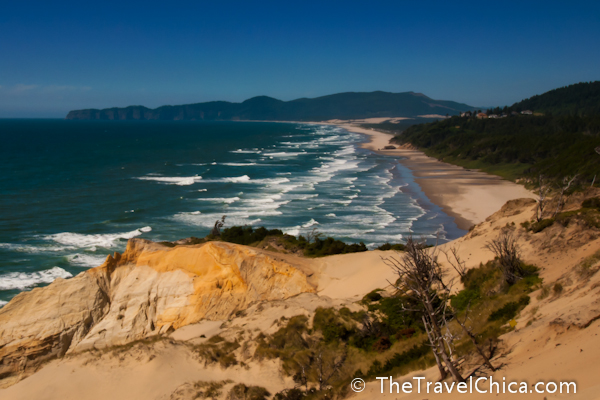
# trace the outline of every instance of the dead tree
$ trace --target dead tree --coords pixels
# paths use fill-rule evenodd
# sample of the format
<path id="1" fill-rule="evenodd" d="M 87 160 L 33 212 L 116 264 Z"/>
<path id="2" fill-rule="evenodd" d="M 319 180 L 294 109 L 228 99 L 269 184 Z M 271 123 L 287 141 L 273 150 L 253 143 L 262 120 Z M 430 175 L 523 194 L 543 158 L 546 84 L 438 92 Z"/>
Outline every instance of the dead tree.
<path id="1" fill-rule="evenodd" d="M 315 359 L 315 369 L 317 380 L 319 384 L 319 390 L 322 391 L 328 386 L 330 379 L 339 373 L 340 369 L 344 364 L 348 355 L 345 351 L 339 352 L 329 349 L 321 347 L 317 353 Z"/>
<path id="2" fill-rule="evenodd" d="M 451 248 L 443 252 L 447 260 L 450 265 L 459 275 L 462 279 L 466 273 L 466 263 L 461 260 L 459 253 L 458 248 L 452 246 Z"/>
<path id="3" fill-rule="evenodd" d="M 505 281 L 508 285 L 512 285 L 518 281 L 522 276 L 523 270 L 520 258 L 520 249 L 517 243 L 517 240 L 512 232 L 504 231 L 496 238 L 486 243 L 485 248 L 491 251 L 495 254 L 499 267 L 501 270 Z"/>
<path id="4" fill-rule="evenodd" d="M 496 371 L 496 369 L 491 362 L 489 358 L 485 353 L 482 347 L 478 342 L 476 337 L 474 333 L 466 326 L 466 322 L 468 318 L 468 314 L 470 306 L 469 303 L 465 312 L 464 321 L 461 321 L 457 316 L 456 320 L 475 347 L 477 351 L 483 359 L 485 364 L 493 371 Z"/>
<path id="5" fill-rule="evenodd" d="M 313 229 L 307 232 L 306 237 L 308 243 L 310 243 L 317 240 L 318 239 L 323 236 L 323 233 L 319 232 L 317 228 L 313 228 Z"/>
<path id="6" fill-rule="evenodd" d="M 456 316 L 455 320 L 459 325 L 464 333 L 471 341 L 480 355 L 483 359 L 485 364 L 493 371 L 496 371 L 489 358 L 485 353 L 482 346 L 478 342 L 476 336 L 471 329 L 466 326 L 470 306 L 470 302 L 465 312 L 464 321 L 462 321 Z M 444 253 L 448 262 L 452 267 L 462 278 L 465 276 L 467 268 L 465 262 L 461 260 L 456 247 L 452 247 Z M 446 331 L 445 335 L 445 339 L 449 348 L 452 349 L 453 343 L 456 337 L 451 331 L 448 323 L 450 319 L 445 315 L 447 311 L 444 311 L 444 321 L 446 321 L 445 327 Z M 452 281 L 449 281 L 449 284 L 443 284 L 447 294 L 449 295 L 452 291 Z M 452 309 L 452 314 L 457 315 L 456 310 Z"/>
<path id="7" fill-rule="evenodd" d="M 446 307 L 445 300 L 439 301 L 438 291 L 446 291 L 442 278 L 442 269 L 437 260 L 435 249 L 427 249 L 424 244 L 416 242 L 410 237 L 407 242 L 405 251 L 400 259 L 390 257 L 382 260 L 397 273 L 399 278 L 396 284 L 392 284 L 398 291 L 418 304 L 418 308 L 412 310 L 420 313 L 426 329 L 430 343 L 436 357 L 442 378 L 446 377 L 443 371 L 444 367 L 448 370 L 456 382 L 461 382 L 465 380 L 452 362 L 449 351 L 446 347 L 442 331 L 444 312 Z"/>
<path id="8" fill-rule="evenodd" d="M 559 195 L 557 197 L 557 204 L 553 216 L 554 217 L 561 211 L 564 206 L 564 196 L 565 194 L 571 186 L 576 179 L 578 175 L 573 175 L 575 176 L 568 176 L 563 178 L 562 185 L 560 189 Z"/>
<path id="9" fill-rule="evenodd" d="M 537 218 L 538 223 L 543 219 L 544 212 L 548 204 L 547 196 L 548 196 L 550 190 L 550 186 L 543 176 L 544 175 L 539 175 L 538 182 L 539 186 L 538 193 Z"/>
<path id="10" fill-rule="evenodd" d="M 226 216 L 224 215 L 221 219 L 216 221 L 215 224 L 210 233 L 213 236 L 217 237 L 221 236 L 220 227 L 221 229 L 224 225 L 225 220 Z"/>
<path id="11" fill-rule="evenodd" d="M 440 357 L 439 343 L 434 337 L 430 329 L 424 314 L 422 316 L 422 321 L 426 331 L 436 362 L 438 369 L 440 373 L 440 380 L 444 380 L 446 378 L 447 374 L 446 370 L 444 366 Z"/>

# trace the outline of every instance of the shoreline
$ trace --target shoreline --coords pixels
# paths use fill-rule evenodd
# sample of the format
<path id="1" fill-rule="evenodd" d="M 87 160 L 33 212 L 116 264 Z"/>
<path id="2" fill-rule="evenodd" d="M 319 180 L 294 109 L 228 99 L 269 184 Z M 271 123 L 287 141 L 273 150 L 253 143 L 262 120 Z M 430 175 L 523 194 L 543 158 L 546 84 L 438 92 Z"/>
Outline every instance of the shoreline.
<path id="1" fill-rule="evenodd" d="M 388 145 L 394 135 L 372 129 L 362 128 L 352 121 L 335 120 L 321 121 L 239 121 L 243 122 L 270 122 L 337 126 L 350 131 L 369 136 L 369 142 L 360 144 L 361 148 L 373 151 L 381 155 L 398 157 L 400 163 L 410 169 L 417 184 L 430 201 L 441 208 L 444 213 L 453 218 L 458 228 L 467 231 L 473 226 L 482 222 L 499 210 L 507 201 L 522 198 L 538 199 L 536 195 L 521 185 L 506 180 L 500 177 L 476 170 L 472 170 L 440 161 L 419 150 L 398 147 L 392 150 L 383 150 L 384 146 Z"/>
<path id="2" fill-rule="evenodd" d="M 348 123 L 326 123 L 321 124 L 339 126 L 350 131 L 367 135 L 370 140 L 366 143 L 360 144 L 362 148 L 370 150 L 382 155 L 398 157 L 399 162 L 411 170 L 417 183 L 425 195 L 435 204 L 442 208 L 445 213 L 454 219 L 459 229 L 468 230 L 473 226 L 484 221 L 503 206 L 507 201 L 520 198 L 537 198 L 534 194 L 520 185 L 503 179 L 497 176 L 446 163 L 428 156 L 421 151 L 407 148 L 398 148 L 391 150 L 383 150 L 393 137 L 391 134 L 371 129 L 367 129 Z"/>

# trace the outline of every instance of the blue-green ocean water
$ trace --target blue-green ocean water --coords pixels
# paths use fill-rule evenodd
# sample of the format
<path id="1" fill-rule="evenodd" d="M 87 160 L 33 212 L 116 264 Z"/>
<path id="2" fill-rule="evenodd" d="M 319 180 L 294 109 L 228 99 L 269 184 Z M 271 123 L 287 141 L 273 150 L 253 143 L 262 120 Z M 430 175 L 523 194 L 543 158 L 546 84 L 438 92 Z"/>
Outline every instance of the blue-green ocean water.
<path id="1" fill-rule="evenodd" d="M 393 159 L 357 147 L 365 138 L 337 127 L 287 123 L 147 121 L 0 120 L 0 306 L 21 291 L 48 284 L 57 277 L 67 278 L 102 263 L 108 253 L 123 250 L 128 238 L 142 237 L 154 240 L 171 240 L 208 234 L 215 221 L 226 215 L 226 226 L 246 224 L 280 229 L 295 236 L 317 227 L 320 232 L 348 242 L 363 242 L 372 248 L 386 242 L 401 242 L 408 234 L 448 240 L 464 234 L 449 217 L 427 199 L 416 184 L 410 171 Z"/>

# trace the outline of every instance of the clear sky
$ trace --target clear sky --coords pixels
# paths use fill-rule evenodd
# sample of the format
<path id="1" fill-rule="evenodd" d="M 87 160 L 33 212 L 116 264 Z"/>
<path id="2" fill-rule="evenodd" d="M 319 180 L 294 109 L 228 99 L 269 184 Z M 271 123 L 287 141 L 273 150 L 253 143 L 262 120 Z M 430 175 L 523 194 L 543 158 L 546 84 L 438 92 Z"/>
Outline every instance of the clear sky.
<path id="1" fill-rule="evenodd" d="M 239 101 L 258 95 L 266 95 L 285 100 L 351 91 L 421 92 L 435 99 L 460 101 L 475 106 L 503 106 L 557 87 L 579 82 L 600 80 L 600 1 L 484 2 L 393 1 L 218 1 L 162 2 L 107 1 L 95 2 L 4 0 L 0 9 L 0 117 L 63 117 L 72 109 L 135 105 L 152 107 L 216 100 Z"/>

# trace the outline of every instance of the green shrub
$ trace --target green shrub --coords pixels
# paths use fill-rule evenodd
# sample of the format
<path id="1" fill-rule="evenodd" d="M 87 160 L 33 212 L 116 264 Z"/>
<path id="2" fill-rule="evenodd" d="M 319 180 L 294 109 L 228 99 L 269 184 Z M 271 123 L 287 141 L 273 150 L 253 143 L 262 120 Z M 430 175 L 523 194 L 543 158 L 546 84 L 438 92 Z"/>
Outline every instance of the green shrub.
<path id="1" fill-rule="evenodd" d="M 514 318 L 519 310 L 523 308 L 528 305 L 530 300 L 529 296 L 524 295 L 520 298 L 518 302 L 508 302 L 502 307 L 496 310 L 489 315 L 488 321 L 501 321 L 505 322 Z"/>
<path id="2" fill-rule="evenodd" d="M 423 342 L 422 344 L 414 346 L 410 349 L 401 353 L 397 353 L 383 364 L 378 360 L 373 361 L 365 377 L 371 378 L 388 375 L 392 370 L 409 364 L 414 361 L 419 359 L 422 357 L 431 353 L 431 348 L 427 342 Z"/>
<path id="3" fill-rule="evenodd" d="M 548 218 L 550 219 L 542 219 L 541 221 L 533 223 L 529 228 L 531 232 L 536 233 L 540 232 L 546 228 L 550 226 L 552 226 L 556 219 L 552 218 Z"/>
<path id="4" fill-rule="evenodd" d="M 297 388 L 294 388 L 290 389 L 286 389 L 282 391 L 275 394 L 273 398 L 273 400 L 301 400 L 303 399 L 305 395 L 304 395 L 303 391 Z"/>
<path id="5" fill-rule="evenodd" d="M 264 387 L 254 386 L 247 386 L 241 383 L 234 386 L 230 391 L 227 397 L 228 400 L 265 400 L 270 394 Z"/>
<path id="6" fill-rule="evenodd" d="M 322 308 L 320 307 L 316 309 L 313 321 L 313 329 L 316 330 L 321 331 L 325 342 L 328 343 L 335 341 L 346 341 L 349 337 L 352 331 L 346 327 L 343 320 L 338 316 L 333 308 Z"/>
<path id="7" fill-rule="evenodd" d="M 329 237 L 322 239 L 318 237 L 310 244 L 304 236 L 295 237 L 284 233 L 280 230 L 276 229 L 268 230 L 264 227 L 260 227 L 256 229 L 249 226 L 234 226 L 229 228 L 223 229 L 220 239 L 224 241 L 244 245 L 251 245 L 259 243 L 268 237 L 276 238 L 279 244 L 288 250 L 303 250 L 304 255 L 308 257 L 319 257 L 338 254 L 342 254 L 367 251 L 368 250 L 364 243 L 354 244 L 347 244 L 339 240 Z"/>
<path id="8" fill-rule="evenodd" d="M 461 311 L 465 310 L 469 304 L 474 305 L 481 298 L 480 294 L 479 289 L 466 289 L 461 291 L 457 294 L 451 297 L 451 304 L 456 310 Z"/>
<path id="9" fill-rule="evenodd" d="M 372 347 L 374 351 L 381 352 L 379 353 L 383 352 L 391 347 L 391 342 L 388 337 L 380 337 L 373 345 Z"/>
<path id="10" fill-rule="evenodd" d="M 285 327 L 281 328 L 274 334 L 269 344 L 270 347 L 281 350 L 287 347 L 300 348 L 304 348 L 306 345 L 302 334 L 308 330 L 307 324 L 308 318 L 302 315 L 291 317 Z"/>
<path id="11" fill-rule="evenodd" d="M 339 310 L 339 314 L 344 317 L 348 319 L 351 319 L 358 322 L 362 322 L 366 316 L 366 312 L 361 310 L 362 311 L 352 312 L 348 307 L 344 307 Z"/>
<path id="12" fill-rule="evenodd" d="M 541 289 L 540 293 L 537 298 L 539 300 L 541 300 L 549 296 L 550 291 L 549 287 L 546 285 L 544 285 Z"/>
<path id="13" fill-rule="evenodd" d="M 382 299 L 382 297 L 380 293 L 378 292 L 382 291 L 380 289 L 376 289 L 366 294 L 363 298 L 363 302 L 365 303 L 369 303 L 378 301 Z"/>
<path id="14" fill-rule="evenodd" d="M 233 352 L 240 347 L 239 343 L 237 341 L 231 342 L 225 340 L 221 337 L 217 335 L 212 337 L 203 344 L 196 346 L 197 354 L 204 360 L 206 364 L 218 363 L 223 368 L 227 368 L 234 365 L 237 365 L 237 360 Z"/>
<path id="15" fill-rule="evenodd" d="M 556 282 L 553 287 L 553 291 L 556 296 L 557 294 L 557 296 L 561 294 L 563 290 L 563 287 L 561 283 L 560 282 Z"/>
<path id="16" fill-rule="evenodd" d="M 581 279 L 586 279 L 594 275 L 600 268 L 596 265 L 600 259 L 600 251 L 598 251 L 593 255 L 588 257 L 581 262 L 575 269 L 576 273 L 578 274 Z"/>
<path id="17" fill-rule="evenodd" d="M 395 244 L 385 243 L 377 248 L 377 250 L 387 251 L 388 250 L 404 251 L 405 249 L 405 245 L 403 244 Z"/>
<path id="18" fill-rule="evenodd" d="M 583 201 L 582 206 L 584 208 L 591 208 L 600 209 L 600 197 L 592 197 L 594 198 L 590 198 Z"/>
<path id="19" fill-rule="evenodd" d="M 600 212 L 596 209 L 583 208 L 578 210 L 569 211 L 558 214 L 555 219 L 559 223 L 563 226 L 567 227 L 570 223 L 572 221 L 576 220 L 581 222 L 585 225 L 591 228 L 600 228 Z"/>
<path id="20" fill-rule="evenodd" d="M 250 226 L 235 226 L 224 229 L 221 233 L 221 239 L 224 241 L 244 245 L 249 245 L 263 240 L 268 236 L 283 236 L 283 232 L 277 229 L 268 230 L 264 227 L 260 227 L 255 230 Z"/>
<path id="21" fill-rule="evenodd" d="M 337 240 L 331 237 L 328 237 L 324 240 L 317 238 L 311 243 L 306 246 L 304 250 L 304 255 L 310 257 L 318 257 L 338 254 L 342 254 L 359 252 L 363 252 L 368 250 L 363 241 L 358 244 L 347 244 L 339 240 Z"/>
<path id="22" fill-rule="evenodd" d="M 395 336 L 397 340 L 408 339 L 412 337 L 416 332 L 416 329 L 412 328 L 405 328 L 398 331 Z"/>
<path id="23" fill-rule="evenodd" d="M 172 393 L 170 398 L 175 398 L 179 399 L 182 398 L 205 399 L 218 399 L 221 395 L 221 389 L 227 384 L 233 382 L 229 380 L 224 381 L 198 381 L 191 383 L 187 383 L 179 387 L 176 391 Z"/>

